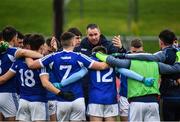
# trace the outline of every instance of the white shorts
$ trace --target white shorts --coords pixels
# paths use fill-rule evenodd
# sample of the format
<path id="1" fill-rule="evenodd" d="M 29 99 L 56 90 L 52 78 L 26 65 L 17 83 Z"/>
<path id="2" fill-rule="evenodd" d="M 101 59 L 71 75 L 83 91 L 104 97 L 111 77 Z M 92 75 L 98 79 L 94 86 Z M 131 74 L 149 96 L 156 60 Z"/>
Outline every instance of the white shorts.
<path id="1" fill-rule="evenodd" d="M 47 120 L 48 118 L 47 109 L 48 111 L 47 107 L 47 103 L 43 102 L 32 102 L 22 99 L 20 99 L 19 104 L 19 106 L 16 117 L 16 120 L 25 121 L 32 121 L 43 120 Z"/>
<path id="2" fill-rule="evenodd" d="M 124 116 L 124 117 L 128 116 L 129 107 L 129 103 L 126 97 L 120 96 L 119 104 L 119 108 L 120 116 Z"/>
<path id="3" fill-rule="evenodd" d="M 104 118 L 118 116 L 118 104 L 105 105 L 99 104 L 88 104 L 87 113 L 87 114 L 91 116 L 104 117 Z"/>
<path id="4" fill-rule="evenodd" d="M 48 101 L 48 111 L 49 115 L 57 114 L 56 113 L 57 101 L 55 100 L 52 100 Z"/>
<path id="5" fill-rule="evenodd" d="M 158 121 L 160 122 L 159 110 L 159 106 L 158 103 L 153 102 L 153 103 L 136 102 L 131 102 L 130 104 L 129 111 L 129 121 L 143 121 L 156 122 L 154 121 L 158 122 Z"/>
<path id="6" fill-rule="evenodd" d="M 57 120 L 60 121 L 66 121 L 73 120 L 75 121 L 86 120 L 85 115 L 85 105 L 84 98 L 79 98 L 71 102 L 63 102 L 57 101 Z"/>
<path id="7" fill-rule="evenodd" d="M 0 113 L 2 113 L 5 118 L 11 117 L 15 117 L 16 115 L 16 114 L 18 107 L 18 97 L 16 93 L 0 93 Z"/>

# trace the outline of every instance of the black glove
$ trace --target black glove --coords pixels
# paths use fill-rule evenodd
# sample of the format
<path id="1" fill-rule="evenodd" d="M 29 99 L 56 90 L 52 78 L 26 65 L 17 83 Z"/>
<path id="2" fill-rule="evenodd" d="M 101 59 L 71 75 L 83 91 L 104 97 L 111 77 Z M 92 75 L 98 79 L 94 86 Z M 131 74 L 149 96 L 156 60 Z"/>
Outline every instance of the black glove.
<path id="1" fill-rule="evenodd" d="M 110 55 L 116 58 L 121 58 L 119 59 L 125 58 L 125 53 L 114 53 Z"/>
<path id="2" fill-rule="evenodd" d="M 74 94 L 72 93 L 74 92 L 69 91 L 65 92 L 61 91 L 56 95 L 59 96 L 64 99 L 68 101 L 73 101 L 75 98 Z"/>

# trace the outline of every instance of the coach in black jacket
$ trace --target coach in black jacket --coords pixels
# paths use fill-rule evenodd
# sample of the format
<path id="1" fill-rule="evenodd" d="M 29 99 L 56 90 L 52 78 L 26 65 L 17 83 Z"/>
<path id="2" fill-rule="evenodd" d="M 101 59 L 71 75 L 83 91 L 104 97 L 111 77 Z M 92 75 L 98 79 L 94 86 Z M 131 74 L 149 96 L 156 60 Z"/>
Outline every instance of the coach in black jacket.
<path id="1" fill-rule="evenodd" d="M 121 43 L 120 36 L 114 36 L 114 39 L 113 37 L 112 41 L 107 40 L 103 34 L 101 34 L 99 27 L 95 24 L 89 24 L 87 27 L 87 37 L 84 38 L 81 42 L 80 46 L 75 48 L 75 50 L 73 51 L 80 52 L 89 56 L 91 55 L 92 51 L 93 48 L 97 46 L 103 46 L 107 49 L 108 53 L 108 54 L 120 52 L 119 53 L 127 52 L 126 51 L 123 47 Z"/>

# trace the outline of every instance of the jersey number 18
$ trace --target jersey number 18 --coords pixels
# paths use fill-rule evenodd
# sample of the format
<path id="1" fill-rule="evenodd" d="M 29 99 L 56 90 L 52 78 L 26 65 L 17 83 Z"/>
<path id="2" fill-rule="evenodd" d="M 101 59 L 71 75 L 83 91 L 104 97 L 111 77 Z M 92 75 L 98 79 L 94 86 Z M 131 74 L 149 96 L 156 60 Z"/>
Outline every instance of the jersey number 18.
<path id="1" fill-rule="evenodd" d="M 34 75 L 34 73 L 30 70 L 23 71 L 23 69 L 20 69 L 19 71 L 21 75 L 21 82 L 22 80 L 21 86 L 25 86 L 25 85 L 29 87 L 33 87 L 35 84 L 35 80 L 33 79 Z"/>

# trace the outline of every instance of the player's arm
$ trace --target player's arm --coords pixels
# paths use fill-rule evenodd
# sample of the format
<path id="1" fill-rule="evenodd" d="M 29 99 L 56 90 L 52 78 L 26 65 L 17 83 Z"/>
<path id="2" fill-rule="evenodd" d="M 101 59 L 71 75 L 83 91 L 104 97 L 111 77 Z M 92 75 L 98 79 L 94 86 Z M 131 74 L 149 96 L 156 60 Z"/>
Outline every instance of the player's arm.
<path id="1" fill-rule="evenodd" d="M 99 52 L 94 55 L 100 60 L 107 63 L 111 66 L 113 67 L 124 68 L 128 69 L 130 66 L 130 60 L 128 59 L 122 59 L 116 58 L 113 56 L 101 53 L 99 53 Z"/>
<path id="2" fill-rule="evenodd" d="M 39 58 L 43 57 L 43 55 L 37 52 L 31 50 L 23 49 L 18 49 L 16 52 L 15 56 L 16 58 L 25 57 L 35 58 Z"/>
<path id="3" fill-rule="evenodd" d="M 180 73 L 180 52 L 179 50 L 176 54 L 177 58 L 176 56 L 177 60 L 173 65 L 170 65 L 166 64 L 159 62 L 158 61 L 159 70 L 160 74 L 167 74 Z"/>
<path id="4" fill-rule="evenodd" d="M 55 94 L 57 94 L 61 91 L 60 90 L 53 86 L 53 85 L 49 80 L 49 75 L 47 74 L 43 74 L 45 75 L 40 75 L 41 82 L 44 88 L 45 88 L 49 91 Z"/>
<path id="5" fill-rule="evenodd" d="M 110 67 L 109 66 L 107 63 L 103 62 L 94 61 L 93 63 L 92 61 L 92 65 L 88 68 L 92 69 L 99 70 L 104 70 Z"/>
<path id="6" fill-rule="evenodd" d="M 128 54 L 123 54 L 121 53 L 117 54 L 117 53 L 112 55 L 111 57 L 113 57 L 113 55 L 118 58 L 134 59 L 139 60 L 155 61 L 160 62 L 164 62 L 166 58 L 166 56 L 164 52 L 160 51 L 154 54 L 144 53 Z M 110 55 L 108 55 L 101 53 L 100 54 L 99 52 L 95 54 L 97 58 L 104 62 L 105 62 L 109 59 Z"/>
<path id="7" fill-rule="evenodd" d="M 129 54 L 125 54 L 125 58 L 130 59 L 142 60 L 149 61 L 164 62 L 166 60 L 166 56 L 164 52 L 162 51 L 160 51 L 154 54 L 146 53 L 141 53 Z"/>
<path id="8" fill-rule="evenodd" d="M 42 74 L 44 75 L 40 75 L 41 82 L 44 88 L 45 88 L 49 91 L 57 95 L 58 96 L 62 97 L 62 98 L 67 100 L 70 101 L 74 100 L 74 94 L 71 92 L 66 91 L 68 92 L 64 92 L 60 90 L 53 86 L 53 85 L 49 80 L 49 75 L 47 74 Z"/>
<path id="9" fill-rule="evenodd" d="M 27 66 L 31 69 L 37 69 L 42 68 L 42 64 L 41 66 L 39 59 L 34 60 L 31 58 L 27 58 L 25 59 L 26 61 Z"/>
<path id="10" fill-rule="evenodd" d="M 137 81 L 139 81 L 143 83 L 147 86 L 152 86 L 155 80 L 154 78 L 149 77 L 147 78 L 131 70 L 123 68 L 117 68 L 116 71 L 117 71 L 121 74 L 129 78 L 133 79 Z"/>
<path id="11" fill-rule="evenodd" d="M 37 69 L 42 68 L 48 66 L 49 66 L 50 63 L 53 63 L 53 59 L 54 59 L 51 54 L 47 55 L 45 57 L 38 59 L 34 60 L 31 58 L 26 58 L 26 62 L 29 68 L 32 69 Z"/>
<path id="12" fill-rule="evenodd" d="M 109 56 L 105 54 L 100 53 L 96 53 L 96 57 L 102 61 L 106 62 L 112 66 L 119 67 L 118 72 L 120 72 L 120 74 L 124 74 L 126 76 L 130 77 L 134 79 L 134 78 L 138 78 L 135 80 L 141 81 L 145 83 L 145 85 L 150 86 L 153 84 L 154 80 L 153 78 L 145 78 L 134 72 L 129 72 L 131 71 L 127 70 L 130 66 L 130 60 L 126 59 L 119 59 L 112 56 Z M 125 68 L 127 69 L 124 69 Z"/>
<path id="13" fill-rule="evenodd" d="M 10 79 L 15 76 L 16 73 L 15 73 L 10 70 L 8 70 L 4 75 L 0 76 L 0 85 L 5 83 Z"/>
<path id="14" fill-rule="evenodd" d="M 85 67 L 92 69 L 99 70 L 103 70 L 109 68 L 109 65 L 103 62 L 99 62 L 94 60 L 87 56 L 83 54 L 80 54 L 79 59 L 80 62 L 83 62 Z"/>
<path id="15" fill-rule="evenodd" d="M 88 72 L 87 68 L 83 67 L 82 66 L 81 70 L 73 74 L 66 79 L 64 79 L 59 83 L 60 82 L 54 83 L 53 84 L 55 87 L 60 89 L 60 88 L 75 82 L 84 77 Z"/>
<path id="16" fill-rule="evenodd" d="M 169 74 L 180 73 L 180 63 L 175 63 L 174 65 L 170 65 L 159 62 L 158 61 L 159 70 L 160 74 Z"/>

